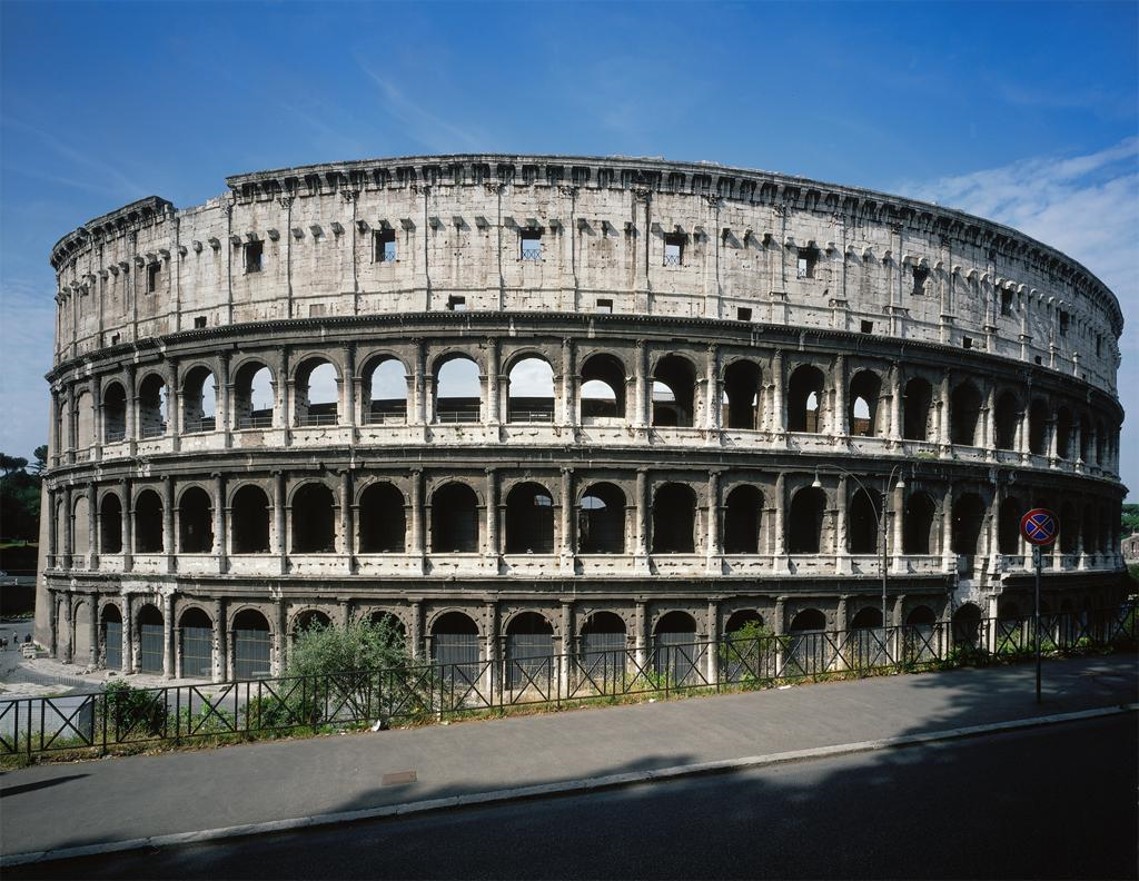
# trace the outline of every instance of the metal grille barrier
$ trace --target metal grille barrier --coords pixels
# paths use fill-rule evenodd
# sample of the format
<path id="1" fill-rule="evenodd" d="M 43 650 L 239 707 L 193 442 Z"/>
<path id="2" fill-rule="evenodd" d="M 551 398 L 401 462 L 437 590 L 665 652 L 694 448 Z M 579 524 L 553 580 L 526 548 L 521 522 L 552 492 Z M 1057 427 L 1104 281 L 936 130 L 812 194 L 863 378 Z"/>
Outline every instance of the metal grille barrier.
<path id="1" fill-rule="evenodd" d="M 434 663 L 306 677 L 246 678 L 229 683 L 145 689 L 114 685 L 98 693 L 0 700 L 0 754 L 32 755 L 83 749 L 101 753 L 120 746 L 154 746 L 205 737 L 241 739 L 304 728 L 375 723 L 402 724 L 525 705 L 549 705 L 738 687 L 765 687 L 777 682 L 903 670 L 962 659 L 978 662 L 1025 659 L 1034 644 L 1033 619 L 982 619 L 970 628 L 970 641 L 954 646 L 952 623 L 839 631 L 812 631 L 742 638 L 729 635 L 710 641 L 691 641 L 691 634 L 661 634 L 645 649 L 625 647 L 625 634 L 591 634 L 573 653 L 524 655 L 527 646 L 520 640 L 500 658 L 481 660 L 478 640 L 467 635 L 435 636 L 432 642 Z M 1109 610 L 1041 616 L 1042 649 L 1053 653 L 1135 646 L 1138 614 L 1130 605 Z M 255 648 L 241 668 L 268 664 L 268 633 L 243 630 L 249 642 L 237 639 L 238 648 Z"/>

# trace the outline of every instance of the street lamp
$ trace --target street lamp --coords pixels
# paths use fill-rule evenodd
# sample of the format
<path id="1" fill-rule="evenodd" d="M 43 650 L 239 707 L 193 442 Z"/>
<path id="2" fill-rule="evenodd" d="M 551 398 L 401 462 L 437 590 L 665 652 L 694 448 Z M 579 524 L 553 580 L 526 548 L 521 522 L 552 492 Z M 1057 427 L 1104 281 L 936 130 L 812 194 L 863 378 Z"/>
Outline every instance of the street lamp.
<path id="1" fill-rule="evenodd" d="M 891 485 L 898 489 L 905 488 L 905 483 L 902 474 L 903 465 L 899 463 L 893 467 L 885 479 L 880 494 L 881 503 L 878 518 L 878 529 L 881 552 L 880 574 L 881 578 L 881 616 L 884 638 L 887 631 L 887 592 L 888 588 L 887 529 L 887 502 Z M 853 480 L 868 498 L 872 497 L 871 492 L 858 476 L 837 465 L 823 466 L 824 470 L 837 471 Z M 812 484 L 812 488 L 822 488 L 819 477 L 819 468 L 816 467 L 815 479 Z M 899 478 L 893 483 L 895 476 Z"/>

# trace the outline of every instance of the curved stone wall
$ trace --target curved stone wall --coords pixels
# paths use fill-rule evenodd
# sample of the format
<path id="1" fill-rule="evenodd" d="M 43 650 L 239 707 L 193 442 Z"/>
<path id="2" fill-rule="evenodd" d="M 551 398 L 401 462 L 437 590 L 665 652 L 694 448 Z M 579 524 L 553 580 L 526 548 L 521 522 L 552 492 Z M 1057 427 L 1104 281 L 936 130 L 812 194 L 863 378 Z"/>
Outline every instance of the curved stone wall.
<path id="1" fill-rule="evenodd" d="M 37 637 L 75 661 L 219 678 L 280 669 L 292 631 L 310 621 L 393 615 L 416 650 L 444 657 L 453 636 L 471 637 L 492 657 L 503 635 L 544 633 L 567 652 L 602 625 L 642 649 L 663 631 L 711 636 L 740 614 L 757 614 L 777 632 L 814 620 L 835 628 L 878 623 L 885 565 L 889 623 L 950 617 L 968 603 L 987 615 L 1027 605 L 1031 559 L 1015 528 L 1025 508 L 1044 504 L 1061 514 L 1061 539 L 1049 554 L 1044 598 L 1055 612 L 1109 602 L 1120 579 L 1118 345 L 1123 320 L 1115 296 L 1075 261 L 1014 231 L 955 211 L 865 191 L 710 165 L 552 157 L 456 156 L 348 163 L 234 176 L 227 196 L 182 211 L 155 196 L 88 223 L 56 244 L 58 328 Z"/>

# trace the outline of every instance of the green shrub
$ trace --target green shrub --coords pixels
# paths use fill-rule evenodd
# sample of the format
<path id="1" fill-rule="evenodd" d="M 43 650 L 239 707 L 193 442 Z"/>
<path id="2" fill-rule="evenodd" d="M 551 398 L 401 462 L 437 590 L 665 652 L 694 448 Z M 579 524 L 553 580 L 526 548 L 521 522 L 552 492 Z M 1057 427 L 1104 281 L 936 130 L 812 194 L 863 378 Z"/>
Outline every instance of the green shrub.
<path id="1" fill-rule="evenodd" d="M 163 692 L 138 689 L 120 680 L 108 684 L 104 691 L 104 710 L 117 740 L 125 739 L 133 734 L 143 734 L 149 736 L 163 736 L 166 728 L 167 710 Z"/>

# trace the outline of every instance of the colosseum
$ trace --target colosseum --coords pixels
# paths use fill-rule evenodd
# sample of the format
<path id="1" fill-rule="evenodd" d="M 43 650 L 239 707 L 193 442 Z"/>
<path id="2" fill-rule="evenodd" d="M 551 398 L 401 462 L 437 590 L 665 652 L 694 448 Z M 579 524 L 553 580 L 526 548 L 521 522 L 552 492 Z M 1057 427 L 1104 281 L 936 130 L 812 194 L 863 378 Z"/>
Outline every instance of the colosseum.
<path id="1" fill-rule="evenodd" d="M 1059 513 L 1060 538 L 1043 556 L 1043 609 L 1082 611 L 1113 603 L 1121 586 L 1118 345 L 1124 319 L 1115 295 L 1078 262 L 1012 229 L 953 210 L 861 189 L 750 170 L 651 159 L 460 155 L 346 162 L 235 175 L 222 196 L 184 210 L 153 196 L 85 223 L 54 246 L 58 307 L 35 635 L 59 657 L 79 664 L 219 681 L 281 672 L 294 634 L 308 624 L 383 618 L 399 626 L 415 655 L 443 660 L 618 646 L 643 654 L 662 644 L 710 638 L 754 620 L 775 633 L 977 621 L 1031 610 L 1036 571 L 1018 521 L 1032 505 Z"/>

